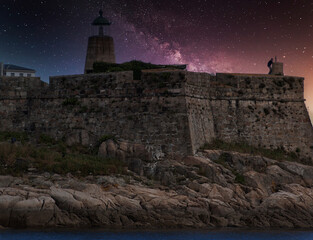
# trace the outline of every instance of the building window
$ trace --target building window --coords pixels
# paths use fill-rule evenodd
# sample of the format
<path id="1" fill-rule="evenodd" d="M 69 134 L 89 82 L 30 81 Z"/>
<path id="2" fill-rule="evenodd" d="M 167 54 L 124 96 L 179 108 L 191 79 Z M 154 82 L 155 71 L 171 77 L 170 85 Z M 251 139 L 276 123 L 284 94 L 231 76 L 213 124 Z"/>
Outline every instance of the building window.
<path id="1" fill-rule="evenodd" d="M 14 76 L 16 75 L 13 73 L 11 73 L 12 78 Z"/>
<path id="2" fill-rule="evenodd" d="M 23 77 L 23 73 L 20 73 L 19 76 L 22 77 Z"/>
<path id="3" fill-rule="evenodd" d="M 27 74 L 27 77 L 31 77 L 31 74 Z"/>

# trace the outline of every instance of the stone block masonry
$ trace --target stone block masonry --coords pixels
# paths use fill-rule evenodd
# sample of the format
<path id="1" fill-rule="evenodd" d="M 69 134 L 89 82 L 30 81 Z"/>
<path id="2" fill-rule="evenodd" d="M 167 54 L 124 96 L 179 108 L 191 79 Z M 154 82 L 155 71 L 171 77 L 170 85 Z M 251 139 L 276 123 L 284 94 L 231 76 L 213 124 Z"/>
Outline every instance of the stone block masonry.
<path id="1" fill-rule="evenodd" d="M 297 77 L 244 74 L 218 74 L 214 76 L 204 73 L 197 73 L 182 71 L 159 72 L 147 71 L 142 74 L 141 80 L 133 79 L 133 72 L 125 72 L 51 77 L 49 86 L 37 80 L 8 83 L 8 79 L 0 78 L 0 130 L 27 131 L 37 134 L 46 133 L 58 139 L 64 139 L 70 144 L 80 143 L 85 145 L 94 144 L 104 135 L 113 135 L 118 139 L 131 142 L 144 144 L 157 160 L 166 154 L 194 154 L 203 144 L 216 138 L 230 142 L 247 142 L 253 145 L 268 148 L 277 148 L 282 147 L 289 151 L 298 151 L 304 157 L 313 158 L 313 129 L 303 100 L 303 78 Z"/>
<path id="2" fill-rule="evenodd" d="M 114 41 L 112 37 L 108 36 L 91 36 L 93 37 L 89 37 L 88 42 L 87 54 L 86 58 L 85 69 L 85 73 L 88 73 L 93 71 L 93 66 L 94 62 L 102 62 L 115 63 Z"/>

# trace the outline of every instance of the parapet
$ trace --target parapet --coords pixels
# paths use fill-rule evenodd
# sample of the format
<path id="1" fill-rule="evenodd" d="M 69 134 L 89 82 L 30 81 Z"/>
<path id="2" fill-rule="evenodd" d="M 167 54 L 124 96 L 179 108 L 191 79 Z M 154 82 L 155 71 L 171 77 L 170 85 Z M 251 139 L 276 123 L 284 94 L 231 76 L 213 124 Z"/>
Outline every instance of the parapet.
<path id="1" fill-rule="evenodd" d="M 247 74 L 225 73 L 216 73 L 216 82 L 225 85 L 224 88 L 231 87 L 232 89 L 231 94 L 228 96 L 239 99 L 254 99 L 262 100 L 299 101 L 304 101 L 304 77 L 284 76 L 261 74 Z M 214 96 L 218 98 L 218 95 Z"/>
<path id="2" fill-rule="evenodd" d="M 3 76 L 1 77 L 0 78 L 0 98 L 24 98 L 37 95 L 38 94 L 43 90 L 47 89 L 48 85 L 46 82 L 41 81 L 39 77 L 9 77 Z"/>
<path id="3" fill-rule="evenodd" d="M 166 154 L 194 154 L 204 144 L 214 139 L 220 139 L 227 142 L 248 142 L 256 146 L 267 148 L 283 148 L 289 151 L 301 150 L 301 154 L 306 157 L 313 157 L 313 131 L 304 102 L 303 93 L 303 78 L 299 77 L 256 74 L 219 73 L 214 75 L 176 70 L 143 71 L 140 79 L 133 79 L 133 71 L 51 77 L 49 87 L 38 78 L 0 78 L 0 94 L 10 97 L 8 101 L 0 101 L 0 112 L 3 116 L 0 125 L 7 130 L 27 130 L 37 133 L 46 133 L 58 139 L 65 139 L 72 144 L 79 143 L 86 145 L 95 144 L 103 135 L 111 135 L 123 140 L 144 144 L 157 158 Z"/>
<path id="4" fill-rule="evenodd" d="M 115 90 L 120 89 L 121 91 L 127 89 L 126 85 L 133 82 L 133 72 L 129 71 L 124 72 L 114 72 L 110 73 L 90 74 L 59 76 L 50 77 L 50 81 L 49 90 L 55 94 L 59 97 L 66 97 L 81 96 L 81 97 L 94 95 L 93 96 L 101 95 L 106 96 L 115 94 L 110 90 Z"/>
<path id="5" fill-rule="evenodd" d="M 165 93 L 170 93 L 181 94 L 200 98 L 240 100 L 289 101 L 304 101 L 303 86 L 304 78 L 300 77 L 270 75 L 264 74 L 247 74 L 225 73 L 218 73 L 214 76 L 207 73 L 203 73 L 189 72 L 181 70 L 164 70 L 160 71 L 146 70 L 142 72 L 141 80 L 134 80 L 132 71 L 106 73 L 63 76 L 50 77 L 49 91 L 51 96 L 60 97 L 122 97 L 143 95 L 156 95 Z"/>
<path id="6" fill-rule="evenodd" d="M 272 71 L 271 75 L 282 75 L 280 76 L 284 75 L 283 67 L 283 63 L 281 62 L 274 62 L 272 65 Z"/>

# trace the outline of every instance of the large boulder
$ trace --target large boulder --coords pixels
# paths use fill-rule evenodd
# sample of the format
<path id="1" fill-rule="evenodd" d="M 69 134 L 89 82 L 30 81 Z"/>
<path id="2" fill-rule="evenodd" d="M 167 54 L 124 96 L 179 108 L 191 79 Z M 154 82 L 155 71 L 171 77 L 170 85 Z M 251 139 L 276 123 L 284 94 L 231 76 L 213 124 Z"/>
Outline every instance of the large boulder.
<path id="1" fill-rule="evenodd" d="M 116 141 L 112 139 L 109 139 L 101 144 L 99 148 L 98 155 L 105 158 L 109 158 L 121 160 L 127 163 L 129 169 L 138 174 L 143 176 L 144 170 L 144 163 L 151 163 L 153 158 L 151 153 L 147 150 L 145 146 L 141 144 L 132 143 L 120 141 Z"/>
<path id="2" fill-rule="evenodd" d="M 148 151 L 144 145 L 140 144 L 124 142 L 120 141 L 116 141 L 112 139 L 108 139 L 110 140 L 105 141 L 101 144 L 99 148 L 98 155 L 102 157 L 117 158 L 121 160 L 126 160 L 130 158 L 138 158 L 144 161 L 151 161 L 152 157 L 150 152 Z"/>
<path id="3" fill-rule="evenodd" d="M 309 187 L 312 187 L 313 185 L 313 167 L 311 166 L 304 165 L 296 162 L 280 162 L 278 165 L 283 169 L 288 172 L 292 174 L 294 178 L 301 177 L 306 185 Z"/>

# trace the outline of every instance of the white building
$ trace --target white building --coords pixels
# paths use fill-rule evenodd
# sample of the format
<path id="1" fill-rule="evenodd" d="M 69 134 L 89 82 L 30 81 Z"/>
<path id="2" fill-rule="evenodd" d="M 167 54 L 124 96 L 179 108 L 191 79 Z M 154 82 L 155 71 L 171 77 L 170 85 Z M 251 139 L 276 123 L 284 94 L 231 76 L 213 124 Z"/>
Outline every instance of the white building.
<path id="1" fill-rule="evenodd" d="M 36 70 L 35 72 L 35 70 L 22 67 L 10 64 L 6 64 L 0 63 L 0 76 L 17 77 L 35 77 Z"/>

